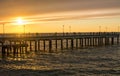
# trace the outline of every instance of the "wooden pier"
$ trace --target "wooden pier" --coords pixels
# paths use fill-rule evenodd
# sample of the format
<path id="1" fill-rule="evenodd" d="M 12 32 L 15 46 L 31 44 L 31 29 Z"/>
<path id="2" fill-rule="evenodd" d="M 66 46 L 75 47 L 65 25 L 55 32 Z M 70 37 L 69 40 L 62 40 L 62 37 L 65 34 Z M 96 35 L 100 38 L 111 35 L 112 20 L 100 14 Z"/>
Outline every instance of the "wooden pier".
<path id="1" fill-rule="evenodd" d="M 58 49 L 62 50 L 67 49 L 78 49 L 86 47 L 88 47 L 103 46 L 110 45 L 119 44 L 119 32 L 89 32 L 85 33 L 34 33 L 18 34 L 6 34 L 2 35 L 1 33 L 0 38 L 0 42 L 3 54 L 4 53 L 9 51 L 10 52 L 12 51 L 14 53 L 18 52 L 19 49 L 20 53 L 22 51 L 43 51 L 54 52 L 58 50 Z"/>

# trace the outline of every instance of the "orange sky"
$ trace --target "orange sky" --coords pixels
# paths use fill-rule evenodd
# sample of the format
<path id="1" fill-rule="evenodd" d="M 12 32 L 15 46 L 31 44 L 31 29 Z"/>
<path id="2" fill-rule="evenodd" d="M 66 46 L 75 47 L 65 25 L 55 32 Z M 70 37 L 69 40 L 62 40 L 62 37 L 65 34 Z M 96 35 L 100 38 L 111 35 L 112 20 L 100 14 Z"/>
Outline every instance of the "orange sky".
<path id="1" fill-rule="evenodd" d="M 101 32 L 108 31 L 118 31 L 118 27 L 120 26 L 120 0 L 0 0 L 0 10 L 1 8 L 0 15 L 0 33 L 4 32 L 3 31 L 3 27 L 2 25 L 4 24 L 6 34 L 7 33 L 19 33 L 24 32 L 24 30 L 23 23 L 21 26 L 16 23 L 16 19 L 19 17 L 21 17 L 25 23 L 25 32 L 63 32 L 63 24 L 64 26 L 64 31 L 66 32 L 70 32 L 70 29 L 72 33 L 73 32 L 94 32 L 103 31 Z M 101 31 L 100 29 L 101 26 Z M 69 28 L 71 27 L 71 29 Z"/>

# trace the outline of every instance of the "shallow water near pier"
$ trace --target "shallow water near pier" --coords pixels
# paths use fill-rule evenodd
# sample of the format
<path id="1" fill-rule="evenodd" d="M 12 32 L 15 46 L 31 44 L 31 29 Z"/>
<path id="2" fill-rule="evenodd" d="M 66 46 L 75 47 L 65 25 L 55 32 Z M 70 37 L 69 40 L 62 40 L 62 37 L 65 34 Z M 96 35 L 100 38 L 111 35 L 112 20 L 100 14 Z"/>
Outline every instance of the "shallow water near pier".
<path id="1" fill-rule="evenodd" d="M 105 76 L 103 75 L 112 76 L 119 76 L 120 74 L 120 49 L 119 45 L 114 45 L 112 46 L 95 47 L 80 49 L 68 50 L 64 50 L 62 51 L 58 50 L 58 52 L 50 53 L 37 51 L 37 52 L 32 51 L 27 53 L 26 55 L 25 53 L 21 54 L 13 55 L 14 54 L 4 55 L 0 54 L 0 76 L 81 76 L 79 75 L 88 76 Z"/>

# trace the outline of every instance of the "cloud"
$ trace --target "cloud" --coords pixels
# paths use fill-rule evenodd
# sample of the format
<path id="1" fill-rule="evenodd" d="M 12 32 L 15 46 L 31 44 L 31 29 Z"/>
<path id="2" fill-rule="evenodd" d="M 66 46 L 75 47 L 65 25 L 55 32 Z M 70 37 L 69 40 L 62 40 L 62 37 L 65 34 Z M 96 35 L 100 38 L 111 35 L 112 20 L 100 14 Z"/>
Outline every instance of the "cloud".
<path id="1" fill-rule="evenodd" d="M 105 10 L 101 9 L 103 10 L 92 10 L 78 11 L 72 11 L 62 12 L 47 14 L 39 15 L 27 16 L 24 18 L 28 19 L 39 20 L 44 21 L 48 21 L 46 20 L 50 21 L 54 20 L 52 21 L 57 20 L 63 20 L 61 19 L 65 20 L 63 19 L 69 19 L 67 20 L 72 19 L 78 18 L 77 19 L 87 18 L 96 17 L 96 18 L 99 17 L 97 18 L 104 16 L 102 17 L 108 16 L 106 17 L 111 16 L 120 16 L 120 10 L 118 9 L 103 9 Z"/>
<path id="2" fill-rule="evenodd" d="M 33 22 L 33 24 L 37 23 L 54 21 L 58 21 L 73 20 L 79 20 L 86 19 L 101 18 L 106 18 L 110 17 L 108 18 L 113 17 L 120 17 L 120 10 L 118 9 L 103 9 L 99 10 L 93 9 L 95 10 L 91 10 L 79 11 L 73 11 L 61 12 L 55 13 L 57 12 L 49 14 L 44 14 L 42 15 L 40 14 L 28 16 L 23 17 L 24 20 L 28 23 L 32 24 Z M 17 18 L 16 17 L 9 20 L 5 21 L 0 21 L 0 23 L 14 23 L 14 22 Z"/>

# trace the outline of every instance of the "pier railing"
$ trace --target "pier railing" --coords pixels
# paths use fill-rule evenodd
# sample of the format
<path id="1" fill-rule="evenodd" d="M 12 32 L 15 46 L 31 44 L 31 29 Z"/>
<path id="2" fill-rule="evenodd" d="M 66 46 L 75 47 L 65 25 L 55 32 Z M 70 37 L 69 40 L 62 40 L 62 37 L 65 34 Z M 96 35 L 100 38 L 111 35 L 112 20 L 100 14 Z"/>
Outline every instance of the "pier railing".
<path id="1" fill-rule="evenodd" d="M 49 37 L 62 36 L 100 36 L 98 35 L 105 36 L 116 35 L 120 35 L 120 32 L 74 32 L 72 33 L 27 33 L 23 34 L 13 33 L 4 34 L 0 34 L 0 38 L 6 38 L 9 37 L 7 38 L 14 37 Z"/>

